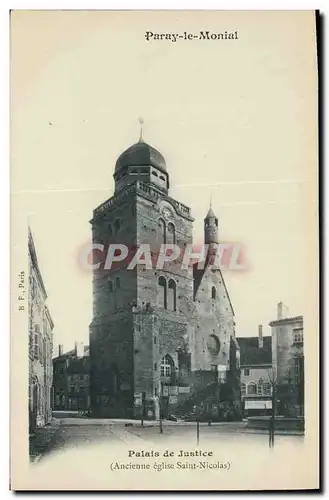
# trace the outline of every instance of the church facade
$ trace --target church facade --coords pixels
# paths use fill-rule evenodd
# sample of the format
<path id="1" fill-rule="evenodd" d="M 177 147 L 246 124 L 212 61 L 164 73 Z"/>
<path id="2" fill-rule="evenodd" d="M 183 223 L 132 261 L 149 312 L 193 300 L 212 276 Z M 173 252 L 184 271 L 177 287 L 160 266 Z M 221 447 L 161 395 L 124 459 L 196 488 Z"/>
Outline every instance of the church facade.
<path id="1" fill-rule="evenodd" d="M 174 262 L 166 262 L 162 268 L 138 265 L 129 270 L 126 259 L 106 270 L 102 264 L 93 272 L 93 318 L 90 328 L 90 396 L 92 415 L 105 417 L 156 417 L 159 399 L 164 414 L 168 414 L 204 392 L 204 397 L 198 400 L 199 405 L 206 396 L 208 387 L 217 401 L 236 408 L 240 400 L 239 346 L 235 338 L 234 313 L 221 271 L 210 264 L 218 242 L 218 220 L 211 208 L 204 219 L 204 237 L 209 250 L 202 270 L 196 264 L 183 268 L 181 256 Z M 174 244 L 184 251 L 192 242 L 193 218 L 189 207 L 169 196 L 169 174 L 162 154 L 141 140 L 126 150 L 117 160 L 114 173 L 115 187 L 114 195 L 94 210 L 91 222 L 93 244 L 105 246 L 120 244 L 134 250 L 145 244 L 150 245 L 152 258 L 158 255 L 162 244 Z"/>

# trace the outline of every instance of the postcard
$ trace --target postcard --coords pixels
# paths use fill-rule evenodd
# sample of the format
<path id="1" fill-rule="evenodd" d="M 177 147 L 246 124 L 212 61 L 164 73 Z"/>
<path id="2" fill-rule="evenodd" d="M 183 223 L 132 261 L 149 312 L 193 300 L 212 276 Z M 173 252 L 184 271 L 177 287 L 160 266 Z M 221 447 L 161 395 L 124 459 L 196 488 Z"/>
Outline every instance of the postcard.
<path id="1" fill-rule="evenodd" d="M 318 95 L 318 57 L 317 50 L 319 19 L 315 11 L 13 11 L 11 17 L 11 488 L 16 491 L 165 491 L 318 490 L 319 476 Z"/>

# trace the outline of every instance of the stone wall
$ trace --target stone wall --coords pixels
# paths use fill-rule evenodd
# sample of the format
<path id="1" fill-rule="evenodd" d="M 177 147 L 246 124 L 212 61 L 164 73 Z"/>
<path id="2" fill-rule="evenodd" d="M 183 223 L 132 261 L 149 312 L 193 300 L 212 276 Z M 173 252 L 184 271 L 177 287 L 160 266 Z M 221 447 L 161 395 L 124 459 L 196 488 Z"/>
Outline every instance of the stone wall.
<path id="1" fill-rule="evenodd" d="M 128 311 L 122 311 L 117 313 L 110 318 L 104 316 L 99 322 L 95 322 L 91 325 L 90 334 L 90 374 L 91 406 L 95 415 L 104 416 L 131 416 L 133 403 L 133 328 L 132 313 Z"/>
<path id="2" fill-rule="evenodd" d="M 168 311 L 161 310 L 147 306 L 143 306 L 134 310 L 134 387 L 135 395 L 140 398 L 140 396 L 144 391 L 147 400 L 160 396 L 161 390 L 161 361 L 165 355 L 169 355 L 173 362 L 175 371 L 171 384 L 176 387 L 184 383 L 184 369 L 187 362 L 188 356 L 184 358 L 180 353 L 185 351 L 188 345 L 188 324 L 184 316 Z M 176 400 L 172 396 L 171 403 L 173 404 L 178 402 L 178 397 Z M 177 397 L 179 392 L 177 388 Z"/>
<path id="3" fill-rule="evenodd" d="M 230 363 L 230 339 L 234 334 L 234 319 L 233 312 L 220 270 L 214 271 L 207 267 L 203 274 L 195 296 L 195 321 L 196 325 L 195 336 L 195 353 L 192 365 L 192 369 L 197 370 L 210 370 L 212 365 L 220 365 L 229 369 Z M 212 299 L 212 287 L 216 288 L 216 297 Z M 216 344 L 216 337 L 219 342 L 217 353 Z"/>

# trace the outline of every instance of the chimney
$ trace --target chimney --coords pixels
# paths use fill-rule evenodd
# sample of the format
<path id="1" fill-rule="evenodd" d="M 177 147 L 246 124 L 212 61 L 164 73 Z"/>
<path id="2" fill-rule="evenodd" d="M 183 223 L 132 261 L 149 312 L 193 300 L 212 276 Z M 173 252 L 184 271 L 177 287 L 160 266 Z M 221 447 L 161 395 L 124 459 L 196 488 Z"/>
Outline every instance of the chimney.
<path id="1" fill-rule="evenodd" d="M 263 325 L 259 325 L 258 328 L 258 346 L 259 348 L 263 348 Z"/>
<path id="2" fill-rule="evenodd" d="M 59 344 L 58 349 L 58 356 L 62 356 L 63 354 L 63 344 Z"/>
<path id="3" fill-rule="evenodd" d="M 75 345 L 75 356 L 79 358 L 80 358 L 84 356 L 84 346 L 83 342 L 77 342 L 76 340 Z"/>
<path id="4" fill-rule="evenodd" d="M 282 303 L 284 302 L 279 302 L 277 305 L 277 320 L 279 320 L 290 317 L 289 316 L 289 310 L 287 306 Z"/>

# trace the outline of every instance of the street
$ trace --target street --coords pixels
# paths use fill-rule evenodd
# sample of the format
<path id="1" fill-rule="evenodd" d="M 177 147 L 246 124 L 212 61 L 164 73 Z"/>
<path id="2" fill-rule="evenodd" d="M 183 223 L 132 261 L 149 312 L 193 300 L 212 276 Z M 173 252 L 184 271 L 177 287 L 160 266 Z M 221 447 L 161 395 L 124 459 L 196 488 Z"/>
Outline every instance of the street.
<path id="1" fill-rule="evenodd" d="M 191 471 L 187 481 L 192 489 L 198 487 L 200 475 L 193 472 L 192 468 L 198 467 L 200 463 L 208 467 L 202 473 L 209 475 L 209 479 L 219 476 L 220 480 L 215 486 L 221 488 L 232 487 L 231 479 L 232 475 L 218 468 L 221 464 L 234 469 L 234 476 L 247 481 L 247 487 L 252 489 L 257 485 L 261 476 L 270 470 L 275 470 L 275 474 L 267 486 L 275 487 L 279 478 L 286 477 L 288 484 L 295 484 L 300 470 L 294 466 L 296 458 L 291 461 L 291 468 L 287 469 L 285 460 L 287 456 L 298 457 L 306 463 L 308 459 L 307 437 L 295 435 L 275 435 L 274 448 L 269 448 L 268 433 L 256 433 L 246 429 L 244 422 L 214 423 L 210 426 L 206 423 L 200 424 L 198 445 L 196 422 L 183 424 L 167 421 L 163 421 L 163 433 L 161 434 L 158 422 L 146 422 L 142 428 L 140 421 L 135 421 L 112 419 L 93 419 L 72 417 L 54 418 L 52 425 L 43 429 L 43 437 L 48 431 L 50 437 L 48 444 L 44 442 L 39 454 L 32 457 L 32 466 L 28 475 L 31 481 L 38 480 L 39 488 L 53 489 L 62 488 L 70 490 L 76 488 L 77 481 L 81 489 L 143 489 L 150 483 L 161 489 L 168 487 L 181 489 L 186 483 L 186 471 Z M 171 466 L 180 473 L 172 474 Z"/>
<path id="2" fill-rule="evenodd" d="M 196 446 L 197 438 L 196 423 L 192 422 L 187 423 L 163 422 L 163 433 L 160 433 L 159 423 L 145 421 L 143 428 L 139 421 L 108 419 L 92 419 L 71 417 L 56 419 L 58 429 L 51 436 L 49 443 L 45 446 L 39 456 L 38 461 L 46 456 L 50 456 L 55 452 L 68 452 L 94 445 L 108 448 L 122 442 L 129 447 L 141 447 L 147 444 L 167 445 L 168 443 L 174 445 L 181 441 Z M 224 422 L 222 423 L 213 423 L 209 426 L 205 423 L 200 423 L 199 436 L 199 445 L 227 445 L 232 449 L 237 446 L 268 448 L 268 435 L 266 431 L 256 433 L 251 430 L 247 429 L 244 422 Z M 275 435 L 275 447 L 293 444 L 295 446 L 303 443 L 303 436 L 285 435 Z"/>

